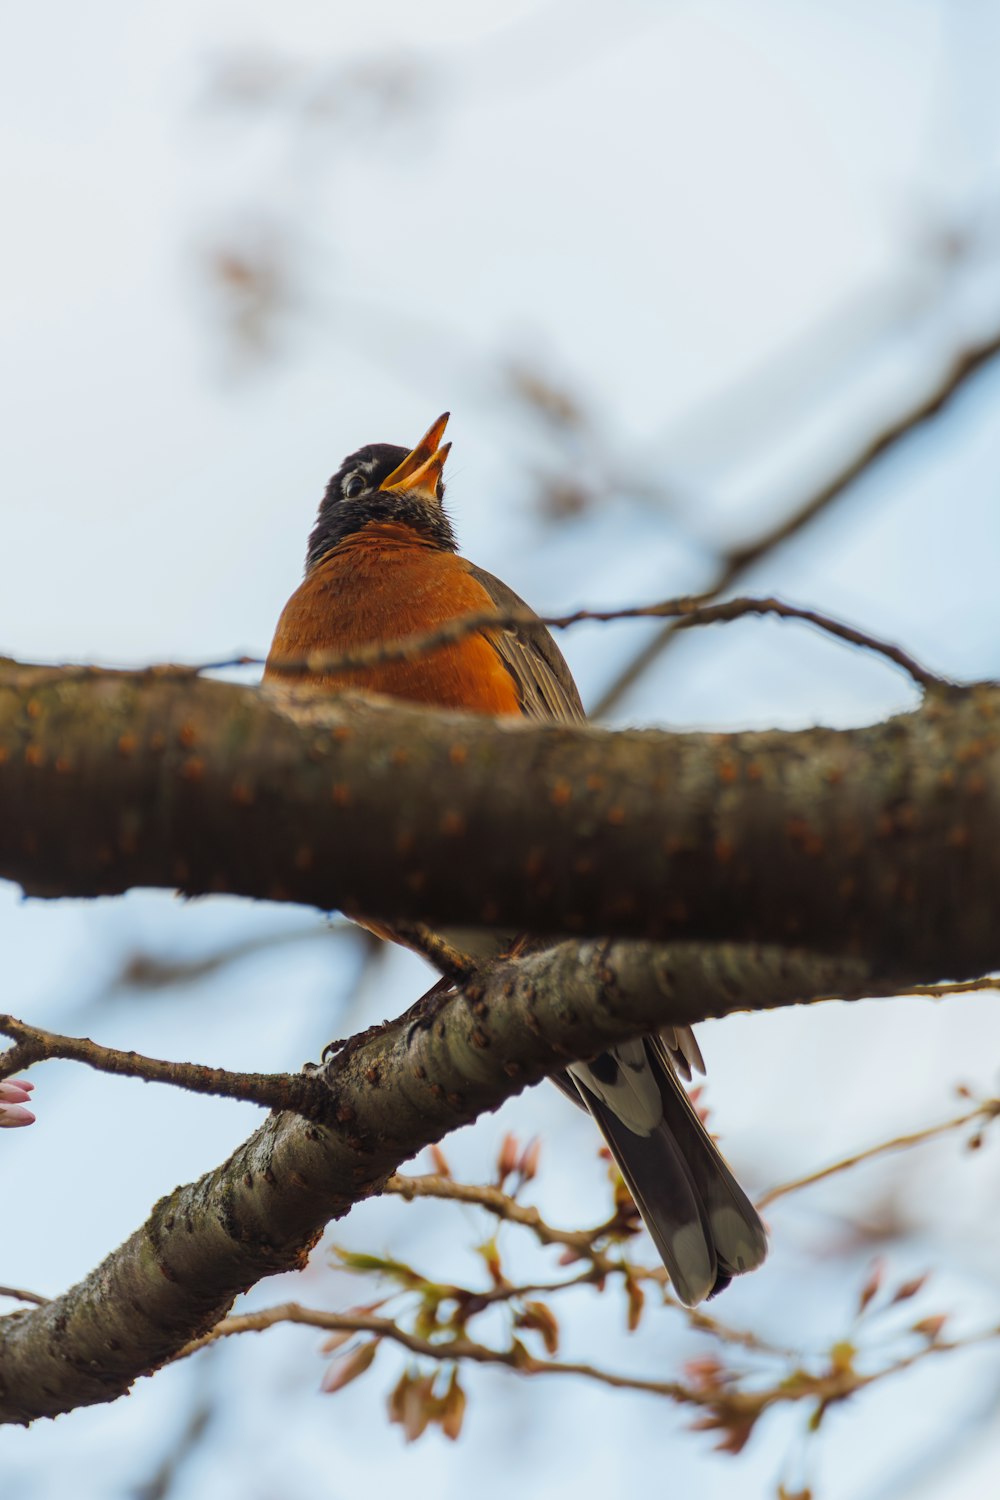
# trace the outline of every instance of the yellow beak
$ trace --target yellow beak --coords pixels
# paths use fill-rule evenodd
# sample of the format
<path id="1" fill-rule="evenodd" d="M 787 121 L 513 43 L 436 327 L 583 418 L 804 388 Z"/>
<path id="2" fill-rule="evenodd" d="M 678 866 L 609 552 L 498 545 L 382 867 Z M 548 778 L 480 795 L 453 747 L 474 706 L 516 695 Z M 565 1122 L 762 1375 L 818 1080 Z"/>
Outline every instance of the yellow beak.
<path id="1" fill-rule="evenodd" d="M 416 446 L 380 485 L 380 491 L 417 492 L 429 498 L 437 500 L 437 487 L 451 444 L 440 445 L 450 414 L 446 412 L 435 421 Z"/>

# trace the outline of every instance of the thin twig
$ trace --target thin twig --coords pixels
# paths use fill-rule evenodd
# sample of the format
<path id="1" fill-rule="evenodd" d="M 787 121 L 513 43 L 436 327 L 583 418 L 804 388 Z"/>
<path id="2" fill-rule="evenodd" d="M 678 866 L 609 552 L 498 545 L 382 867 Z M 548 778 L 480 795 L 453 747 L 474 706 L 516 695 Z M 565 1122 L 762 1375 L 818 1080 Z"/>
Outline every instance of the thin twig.
<path id="1" fill-rule="evenodd" d="M 880 655 L 907 673 L 922 689 L 951 687 L 950 681 L 924 667 L 900 647 L 815 610 L 797 606 L 773 597 L 742 596 L 717 603 L 711 602 L 711 594 L 666 599 L 646 605 L 606 609 L 582 608 L 567 614 L 540 616 L 527 609 L 476 611 L 452 618 L 431 630 L 357 647 L 347 652 L 313 651 L 301 657 L 270 659 L 267 666 L 275 676 L 291 678 L 305 674 L 313 678 L 359 672 L 388 663 L 417 660 L 432 651 L 453 644 L 477 632 L 522 627 L 544 627 L 563 630 L 581 623 L 601 623 L 658 618 L 670 621 L 670 631 L 730 622 L 753 616 L 769 616 L 808 623 L 839 640 Z M 160 664 L 140 669 L 129 675 L 167 680 L 194 678 L 204 673 L 265 664 L 265 658 L 241 655 L 219 660 L 184 665 Z M 96 675 L 101 669 L 82 664 L 58 669 L 59 680 L 64 682 Z M 25 691 L 43 683 L 56 669 L 42 668 L 37 677 L 21 673 L 19 684 Z M 606 711 L 604 699 L 594 710 L 595 717 Z"/>
<path id="2" fill-rule="evenodd" d="M 118 972 L 108 981 L 107 994 L 126 989 L 155 990 L 192 985 L 246 959 L 284 947 L 317 941 L 326 943 L 358 934 L 357 926 L 344 920 L 339 927 L 325 919 L 302 927 L 245 936 L 198 957 L 167 958 L 151 952 L 137 951 L 125 956 Z"/>
<path id="3" fill-rule="evenodd" d="M 218 1370 L 209 1356 L 200 1364 L 201 1390 L 195 1388 L 189 1412 L 179 1433 L 174 1433 L 166 1443 L 161 1457 L 149 1478 L 137 1484 L 132 1492 L 132 1500 L 165 1500 L 173 1492 L 184 1491 L 183 1475 L 189 1461 L 210 1430 L 219 1407 Z"/>
<path id="4" fill-rule="evenodd" d="M 50 1299 L 28 1290 L 7 1286 L 0 1286 L 0 1297 L 12 1299 L 30 1303 L 39 1306 L 45 1306 Z"/>
<path id="5" fill-rule="evenodd" d="M 618 1215 L 590 1228 L 579 1230 L 563 1230 L 547 1222 L 536 1208 L 526 1205 L 493 1185 L 464 1183 L 436 1174 L 408 1175 L 395 1173 L 383 1186 L 382 1191 L 398 1195 L 409 1201 L 421 1197 L 456 1202 L 481 1208 L 503 1221 L 514 1223 L 530 1230 L 543 1246 L 563 1246 L 587 1262 L 588 1269 L 582 1274 L 559 1285 L 566 1286 L 596 1281 L 618 1275 L 636 1282 L 653 1283 L 661 1289 L 667 1302 L 683 1313 L 691 1327 L 724 1341 L 760 1353 L 788 1359 L 794 1358 L 791 1350 L 769 1343 L 750 1331 L 733 1328 L 701 1309 L 684 1307 L 669 1293 L 669 1276 L 662 1264 L 651 1267 L 616 1257 L 600 1247 L 600 1241 L 610 1234 L 621 1233 L 621 1221 Z"/>
<path id="6" fill-rule="evenodd" d="M 849 1363 L 833 1359 L 815 1375 L 799 1367 L 773 1385 L 757 1390 L 736 1389 L 730 1382 L 711 1379 L 691 1381 L 657 1380 L 622 1375 L 585 1362 L 534 1358 L 519 1341 L 502 1350 L 462 1337 L 449 1336 L 441 1340 L 426 1339 L 400 1326 L 392 1319 L 365 1312 L 330 1313 L 291 1302 L 260 1311 L 230 1316 L 178 1352 L 174 1359 L 184 1358 L 224 1337 L 265 1330 L 286 1322 L 334 1333 L 357 1333 L 398 1344 L 412 1354 L 439 1362 L 504 1366 L 524 1375 L 567 1375 L 581 1377 L 611 1388 L 659 1396 L 709 1411 L 713 1416 L 703 1424 L 706 1428 L 736 1431 L 750 1427 L 768 1407 L 807 1400 L 828 1406 L 916 1364 L 932 1354 L 951 1352 L 1000 1336 L 1000 1328 L 991 1327 L 961 1340 L 928 1339 L 917 1349 L 865 1374 Z"/>
<path id="7" fill-rule="evenodd" d="M 434 1359 L 504 1365 L 525 1374 L 569 1374 L 583 1376 L 615 1388 L 642 1391 L 700 1405 L 705 1403 L 693 1389 L 675 1381 L 653 1381 L 618 1375 L 587 1364 L 533 1358 L 519 1343 L 506 1350 L 498 1350 L 463 1337 L 450 1337 L 442 1342 L 421 1337 L 401 1327 L 393 1319 L 365 1313 L 332 1313 L 306 1308 L 294 1301 L 258 1312 L 234 1315 L 221 1320 L 208 1333 L 186 1345 L 174 1358 L 183 1358 L 222 1338 L 242 1333 L 262 1331 L 282 1323 L 294 1323 L 333 1332 L 356 1332 L 395 1342 L 414 1354 Z"/>
<path id="8" fill-rule="evenodd" d="M 953 995 L 991 990 L 1000 990 L 1000 977 L 991 975 L 962 981 L 943 982 L 935 984 L 908 986 L 899 993 L 934 998 L 943 998 Z"/>
<path id="9" fill-rule="evenodd" d="M 802 531 L 846 493 L 875 463 L 918 428 L 938 415 L 974 375 L 1000 353 L 1000 330 L 957 355 L 946 366 L 935 385 L 924 398 L 868 440 L 817 490 L 779 522 L 761 532 L 756 538 L 723 554 L 718 571 L 702 597 L 713 598 L 733 588 L 752 567 Z M 592 717 L 599 720 L 613 710 L 641 676 L 654 664 L 674 639 L 678 627 L 670 622 L 645 645 L 611 683 L 592 710 Z"/>
<path id="10" fill-rule="evenodd" d="M 959 1116 L 914 1132 L 898 1136 L 860 1151 L 818 1170 L 774 1187 L 757 1200 L 757 1209 L 763 1209 L 782 1197 L 847 1170 L 863 1162 L 893 1151 L 906 1149 L 975 1123 L 985 1124 L 1000 1115 L 1000 1099 L 990 1099 L 977 1104 L 975 1108 Z"/>
<path id="11" fill-rule="evenodd" d="M 390 931 L 392 940 L 401 941 L 425 957 L 441 975 L 457 984 L 464 984 L 474 978 L 478 971 L 478 966 L 473 958 L 460 950 L 445 938 L 422 923 L 395 921 Z"/>
<path id="12" fill-rule="evenodd" d="M 669 618 L 672 629 L 699 627 L 754 616 L 770 616 L 809 623 L 840 640 L 881 655 L 906 672 L 921 688 L 950 686 L 947 680 L 928 670 L 900 647 L 811 609 L 796 606 L 773 597 L 741 597 L 718 603 L 707 602 L 707 596 L 667 599 L 649 605 L 600 610 L 582 608 L 568 614 L 539 616 L 528 610 L 480 611 L 453 618 L 429 631 L 358 647 L 347 653 L 314 652 L 300 658 L 271 659 L 268 670 L 284 676 L 307 673 L 314 677 L 364 670 L 376 665 L 415 659 L 476 632 L 515 627 L 543 626 L 562 630 L 584 622 L 601 623 L 652 618 Z M 208 663 L 190 671 L 204 671 L 238 663 Z"/>
<path id="13" fill-rule="evenodd" d="M 494 1186 L 466 1184 L 435 1174 L 409 1175 L 396 1173 L 387 1179 L 382 1192 L 399 1195 L 408 1201 L 420 1197 L 442 1199 L 482 1207 L 499 1219 L 519 1224 L 530 1229 L 541 1244 L 563 1246 L 590 1257 L 595 1254 L 604 1269 L 611 1270 L 613 1263 L 594 1251 L 595 1242 L 610 1229 L 608 1225 L 582 1230 L 563 1230 L 549 1224 L 535 1207 L 523 1204 Z"/>
<path id="14" fill-rule="evenodd" d="M 10 1015 L 0 1013 L 0 1032 L 12 1038 L 17 1045 L 0 1054 L 0 1080 L 45 1059 L 58 1058 L 78 1062 L 104 1073 L 169 1084 L 186 1090 L 250 1102 L 275 1110 L 290 1110 L 309 1115 L 322 1114 L 330 1096 L 321 1081 L 315 1075 L 239 1073 L 195 1063 L 165 1061 L 97 1044 L 92 1039 L 65 1036 L 34 1027 Z"/>

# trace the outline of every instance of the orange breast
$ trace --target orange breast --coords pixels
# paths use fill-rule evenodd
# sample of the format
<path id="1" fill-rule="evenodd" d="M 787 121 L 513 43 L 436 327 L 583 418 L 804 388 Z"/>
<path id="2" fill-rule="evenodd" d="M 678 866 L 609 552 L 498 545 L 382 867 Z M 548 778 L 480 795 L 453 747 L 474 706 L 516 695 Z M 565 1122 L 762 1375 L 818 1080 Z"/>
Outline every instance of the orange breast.
<path id="1" fill-rule="evenodd" d="M 429 545 L 402 526 L 372 526 L 341 545 L 311 571 L 285 607 L 278 624 L 264 676 L 290 680 L 290 675 L 269 670 L 276 660 L 297 661 L 315 652 L 345 653 L 363 646 L 426 631 L 461 615 L 495 608 L 482 586 L 470 576 L 462 558 Z M 331 689 L 358 688 L 430 705 L 496 715 L 514 715 L 522 712 L 516 684 L 486 636 L 478 633 L 409 661 L 389 662 L 358 671 L 295 675 Z"/>

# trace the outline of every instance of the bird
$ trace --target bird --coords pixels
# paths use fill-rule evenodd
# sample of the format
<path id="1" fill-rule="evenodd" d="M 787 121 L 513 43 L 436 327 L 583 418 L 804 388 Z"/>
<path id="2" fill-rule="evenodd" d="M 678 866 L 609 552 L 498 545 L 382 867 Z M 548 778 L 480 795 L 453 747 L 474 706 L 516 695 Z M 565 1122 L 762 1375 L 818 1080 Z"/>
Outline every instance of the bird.
<path id="1" fill-rule="evenodd" d="M 444 502 L 443 470 L 452 444 L 442 442 L 450 413 L 436 420 L 413 449 L 379 442 L 359 448 L 345 459 L 326 487 L 308 544 L 305 576 L 280 615 L 264 671 L 264 681 L 301 682 L 324 690 L 360 689 L 434 708 L 540 721 L 585 722 L 587 716 L 570 670 L 550 632 L 511 588 L 461 555 Z M 764 1225 L 703 1124 L 681 1080 L 691 1081 L 692 1068 L 705 1071 L 700 1049 L 690 1027 L 665 1027 L 661 1031 L 619 1044 L 586 1063 L 573 1063 L 553 1080 L 593 1117 L 650 1233 L 680 1302 L 691 1307 L 718 1293 L 738 1274 L 758 1268 L 768 1252 Z M 522 624 L 484 627 L 412 659 L 391 659 L 345 670 L 321 660 L 437 628 L 460 616 L 486 612 L 515 613 Z"/>

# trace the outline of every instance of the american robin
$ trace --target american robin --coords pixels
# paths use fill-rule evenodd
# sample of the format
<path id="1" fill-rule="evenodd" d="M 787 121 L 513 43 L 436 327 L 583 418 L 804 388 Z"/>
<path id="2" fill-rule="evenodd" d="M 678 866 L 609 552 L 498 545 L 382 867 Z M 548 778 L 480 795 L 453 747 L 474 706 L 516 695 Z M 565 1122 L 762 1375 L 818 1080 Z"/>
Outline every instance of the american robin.
<path id="1" fill-rule="evenodd" d="M 305 577 L 281 614 L 264 675 L 288 682 L 290 674 L 275 667 L 321 653 L 332 655 L 430 630 L 463 614 L 528 609 L 510 588 L 457 553 L 455 535 L 443 505 L 442 473 L 450 444 L 441 445 L 448 413 L 437 420 L 414 449 L 372 443 L 349 456 L 328 484 L 309 543 Z M 574 1064 L 554 1081 L 594 1117 L 630 1190 L 681 1301 L 691 1307 L 725 1287 L 733 1275 L 756 1268 L 766 1256 L 766 1236 L 761 1221 L 696 1114 L 678 1075 L 690 1080 L 692 1066 L 704 1071 L 699 1047 L 689 1027 L 669 1029 L 617 1046 L 588 1063 Z M 295 677 L 329 689 L 361 688 L 431 706 L 493 715 L 582 722 L 586 715 L 569 669 L 548 630 L 541 623 L 480 630 L 410 661 L 389 661 L 360 670 L 296 673 Z"/>

